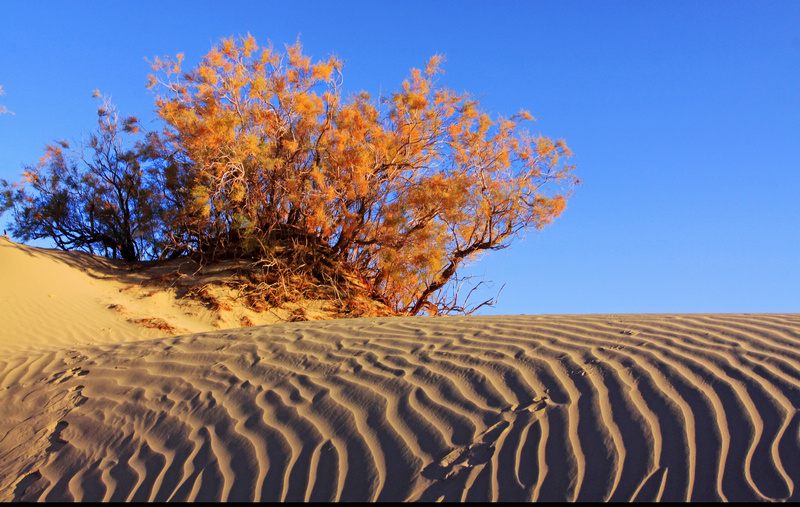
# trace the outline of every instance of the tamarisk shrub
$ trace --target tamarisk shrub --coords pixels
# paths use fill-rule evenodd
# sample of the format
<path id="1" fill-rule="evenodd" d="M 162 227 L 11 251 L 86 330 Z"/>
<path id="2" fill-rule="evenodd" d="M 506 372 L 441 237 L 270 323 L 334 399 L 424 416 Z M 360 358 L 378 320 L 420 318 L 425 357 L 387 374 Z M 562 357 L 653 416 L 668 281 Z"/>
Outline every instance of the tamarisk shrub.
<path id="1" fill-rule="evenodd" d="M 366 92 L 344 97 L 341 91 L 342 62 L 336 56 L 312 64 L 298 42 L 281 53 L 270 47 L 261 47 L 251 36 L 223 39 L 192 71 L 181 71 L 182 56 L 155 59 L 149 85 L 156 93 L 156 110 L 165 123 L 164 130 L 151 136 L 151 146 L 163 159 L 165 194 L 177 205 L 165 228 L 173 233 L 176 246 L 214 258 L 260 255 L 271 245 L 288 240 L 300 241 L 344 262 L 371 293 L 401 314 L 436 313 L 459 308 L 454 301 L 437 298 L 461 267 L 474 260 L 479 253 L 507 247 L 517 233 L 544 227 L 562 213 L 573 185 L 580 182 L 572 174 L 573 166 L 563 163 L 571 154 L 564 142 L 528 133 L 520 125 L 534 118 L 525 110 L 509 118 L 492 119 L 474 99 L 435 84 L 444 58 L 434 55 L 423 70 L 413 69 L 399 90 L 375 101 Z"/>
<path id="2" fill-rule="evenodd" d="M 97 128 L 73 147 L 65 140 L 46 144 L 44 155 L 36 165 L 28 165 L 23 172 L 23 182 L 14 184 L 0 179 L 0 213 L 13 210 L 12 235 L 26 240 L 47 238 L 64 250 L 82 250 L 128 261 L 134 261 L 154 256 L 161 248 L 158 212 L 159 200 L 152 178 L 144 168 L 143 143 L 134 139 L 141 127 L 136 116 L 122 117 L 106 97 L 97 110 Z M 100 100 L 99 91 L 93 95 Z"/>
<path id="3" fill-rule="evenodd" d="M 336 56 L 312 63 L 298 42 L 281 52 L 271 46 L 261 47 L 249 36 L 221 40 L 191 71 L 182 70 L 183 56 L 154 58 L 149 83 L 163 127 L 126 148 L 121 139 L 141 130 L 135 117 L 121 118 L 107 103 L 99 110 L 98 130 L 74 152 L 64 142 L 48 145 L 42 162 L 25 170 L 25 181 L 35 192 L 29 195 L 24 184 L 0 183 L 0 211 L 15 210 L 15 234 L 25 239 L 49 237 L 61 248 L 94 250 L 130 261 L 190 256 L 202 262 L 251 259 L 271 272 L 256 276 L 260 288 L 280 285 L 287 294 L 286 279 L 330 285 L 339 299 L 355 301 L 353 287 L 398 314 L 469 312 L 458 302 L 459 270 L 483 253 L 508 247 L 512 239 L 527 231 L 541 229 L 561 214 L 577 180 L 566 160 L 572 155 L 564 142 L 529 133 L 522 125 L 534 119 L 526 110 L 512 116 L 492 118 L 471 95 L 453 91 L 436 83 L 444 58 L 434 55 L 422 69 L 413 69 L 397 91 L 376 99 L 364 92 L 345 96 L 342 91 L 342 62 Z M 270 299 L 251 290 L 247 293 L 252 298 Z"/>

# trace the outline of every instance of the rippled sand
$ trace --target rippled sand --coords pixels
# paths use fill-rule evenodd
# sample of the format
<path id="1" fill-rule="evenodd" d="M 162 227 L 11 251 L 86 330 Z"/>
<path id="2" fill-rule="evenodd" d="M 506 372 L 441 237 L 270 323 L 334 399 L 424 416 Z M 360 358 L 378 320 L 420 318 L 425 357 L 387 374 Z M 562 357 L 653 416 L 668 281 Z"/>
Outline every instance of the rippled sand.
<path id="1" fill-rule="evenodd" d="M 5 409 L 0 446 L 0 486 L 4 500 L 446 500 L 798 500 L 794 487 L 800 476 L 797 408 L 800 404 L 800 315 L 605 315 L 595 316 L 392 318 L 295 323 L 5 357 L 0 362 L 0 402 Z"/>
<path id="2" fill-rule="evenodd" d="M 387 500 L 728 500 L 800 500 L 795 488 L 800 478 L 800 314 L 599 315 L 375 318 L 275 324 L 164 337 L 136 338 L 131 329 L 106 341 L 84 337 L 78 327 L 48 342 L 47 335 L 34 341 L 12 314 L 3 312 L 8 325 L 0 336 L 0 500 L 153 501 L 173 500 L 378 501 Z M 64 308 L 51 300 L 38 311 L 52 333 L 57 336 Z M 8 329 L 28 338 L 15 341 Z"/>

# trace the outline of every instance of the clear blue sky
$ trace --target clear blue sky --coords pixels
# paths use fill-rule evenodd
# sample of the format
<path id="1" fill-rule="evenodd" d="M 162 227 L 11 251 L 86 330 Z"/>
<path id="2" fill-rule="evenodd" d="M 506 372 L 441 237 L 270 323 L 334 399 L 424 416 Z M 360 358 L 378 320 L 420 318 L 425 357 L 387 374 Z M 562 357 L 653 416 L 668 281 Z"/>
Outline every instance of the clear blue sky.
<path id="1" fill-rule="evenodd" d="M 568 142 L 582 183 L 564 214 L 550 226 L 480 260 L 471 270 L 495 282 L 495 290 L 478 294 L 489 298 L 505 282 L 497 307 L 478 312 L 484 314 L 631 313 L 650 312 L 800 312 L 800 1 L 467 1 L 224 1 L 34 2 L 3 2 L 0 23 L 0 83 L 7 94 L 0 99 L 14 113 L 0 116 L 0 178 L 17 180 L 24 164 L 37 162 L 47 141 L 78 138 L 94 127 L 96 103 L 91 90 L 111 95 L 123 114 L 136 114 L 154 128 L 153 97 L 144 87 L 150 68 L 144 59 L 183 52 L 190 67 L 222 37 L 251 33 L 260 44 L 303 42 L 305 53 L 317 59 L 334 53 L 344 59 L 345 91 L 368 91 L 374 96 L 396 88 L 410 71 L 438 52 L 447 56 L 442 84 L 478 96 L 486 109 L 506 116 L 527 108 L 538 120 L 530 129 Z"/>

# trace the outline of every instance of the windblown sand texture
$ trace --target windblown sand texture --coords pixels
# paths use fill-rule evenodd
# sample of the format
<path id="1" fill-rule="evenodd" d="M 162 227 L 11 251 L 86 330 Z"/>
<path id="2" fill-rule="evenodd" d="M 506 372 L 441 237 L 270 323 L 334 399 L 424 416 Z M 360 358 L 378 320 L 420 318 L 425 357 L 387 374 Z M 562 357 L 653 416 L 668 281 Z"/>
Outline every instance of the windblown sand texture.
<path id="1" fill-rule="evenodd" d="M 800 314 L 601 315 L 371 318 L 288 323 L 152 337 L 159 330 L 123 326 L 106 299 L 120 294 L 114 280 L 86 279 L 79 265 L 59 263 L 52 252 L 0 243 L 0 302 L 3 319 L 0 343 L 0 500 L 155 500 L 381 501 L 386 500 L 800 500 L 794 486 L 800 482 Z M 36 257 L 52 272 L 19 272 L 8 267 L 14 252 Z M 73 277 L 55 294 L 53 277 Z"/>

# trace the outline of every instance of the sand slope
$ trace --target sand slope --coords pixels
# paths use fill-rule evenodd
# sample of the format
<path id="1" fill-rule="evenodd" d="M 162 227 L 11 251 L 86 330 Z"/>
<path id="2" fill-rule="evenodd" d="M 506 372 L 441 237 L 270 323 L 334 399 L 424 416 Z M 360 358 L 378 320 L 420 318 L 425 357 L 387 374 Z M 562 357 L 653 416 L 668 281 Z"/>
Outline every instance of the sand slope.
<path id="1" fill-rule="evenodd" d="M 0 235 L 0 314 L 4 318 L 0 330 L 0 354 L 6 353 L 56 350 L 65 347 L 103 343 L 120 343 L 144 339 L 286 321 L 299 306 L 308 320 L 324 318 L 332 313 L 325 310 L 326 301 L 303 301 L 263 312 L 255 312 L 230 298 L 237 291 L 213 285 L 207 287 L 218 298 L 225 308 L 215 310 L 201 300 L 183 297 L 189 287 L 199 287 L 228 277 L 237 266 L 233 263 L 203 268 L 188 260 L 179 260 L 144 268 L 83 253 L 38 248 L 15 243 Z M 158 281 L 160 277 L 175 274 L 180 269 L 180 280 L 167 276 L 167 281 Z"/>
<path id="2" fill-rule="evenodd" d="M 7 357 L 0 360 L 0 401 L 7 414 L 0 425 L 0 499 L 49 500 L 462 500 L 798 500 L 795 486 L 800 479 L 800 351 L 800 315 L 607 315 L 598 316 L 390 318 L 294 323 Z"/>
<path id="3" fill-rule="evenodd" d="M 104 335 L 97 319 L 107 317 L 108 285 L 71 264 L 41 264 L 49 273 L 13 271 L 24 279 L 42 278 L 38 283 L 8 287 L 9 271 L 0 271 L 3 324 L 0 337 L 0 500 L 283 500 L 570 500 L 800 500 L 800 314 L 738 314 L 428 317 L 352 319 L 277 324 L 153 338 L 153 330 L 107 321 Z M 54 297 L 39 293 L 56 276 L 72 280 Z"/>
<path id="4" fill-rule="evenodd" d="M 215 329 L 210 318 L 202 305 L 188 301 L 178 301 L 171 295 L 152 287 L 142 287 L 131 284 L 135 275 L 122 268 L 122 263 L 82 253 L 37 248 L 14 243 L 0 236 L 0 310 L 4 319 L 0 331 L 0 353 L 41 351 L 52 350 L 79 344 L 106 343 L 119 343 L 163 336 L 167 333 L 137 324 L 137 319 L 159 318 L 166 319 L 185 332 L 197 332 Z"/>

